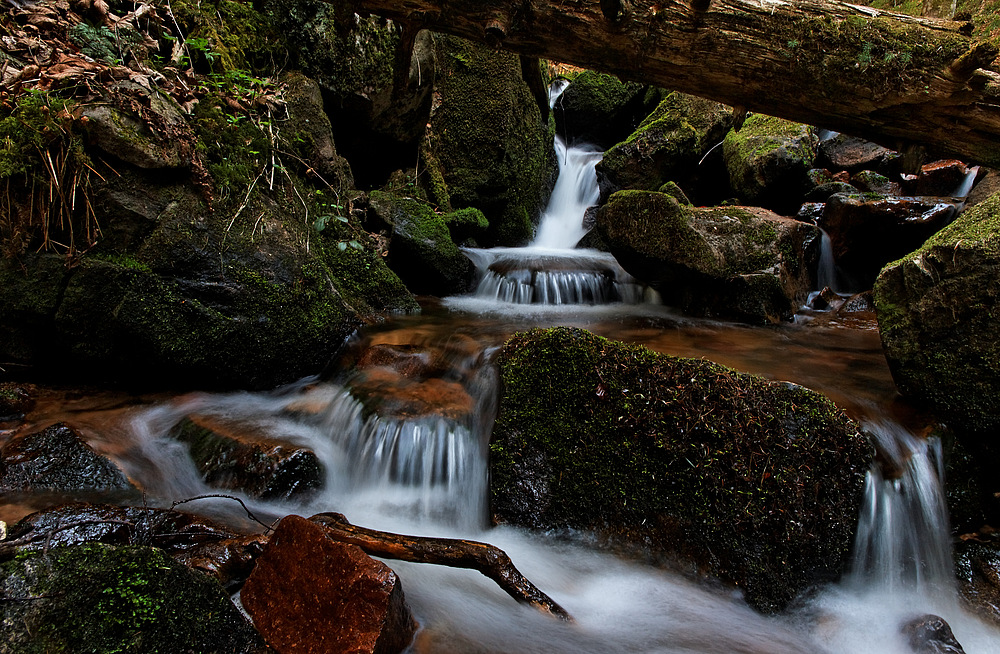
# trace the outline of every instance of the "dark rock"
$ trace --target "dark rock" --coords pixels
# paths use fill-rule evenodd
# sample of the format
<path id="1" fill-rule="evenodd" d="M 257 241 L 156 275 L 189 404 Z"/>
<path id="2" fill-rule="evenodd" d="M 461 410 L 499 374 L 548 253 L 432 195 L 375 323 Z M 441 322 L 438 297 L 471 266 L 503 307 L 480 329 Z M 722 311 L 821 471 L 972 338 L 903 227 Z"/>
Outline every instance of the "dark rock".
<path id="1" fill-rule="evenodd" d="M 31 385 L 12 382 L 0 382 L 0 422 L 20 419 L 35 406 L 34 389 Z"/>
<path id="2" fill-rule="evenodd" d="M 789 318 L 804 301 L 812 287 L 810 258 L 815 254 L 810 251 L 809 243 L 818 244 L 819 229 L 802 222 L 780 217 L 764 209 L 743 207 L 694 208 L 680 206 L 674 198 L 660 193 L 636 191 L 622 191 L 615 194 L 597 213 L 597 230 L 623 268 L 636 278 L 659 291 L 665 302 L 690 313 L 733 318 L 755 323 L 777 322 Z"/>
<path id="3" fill-rule="evenodd" d="M 370 209 L 392 227 L 388 261 L 389 265 L 403 280 L 411 290 L 417 293 L 443 296 L 465 292 L 470 289 L 476 274 L 476 269 L 471 260 L 462 253 L 451 239 L 448 229 L 442 218 L 427 205 L 410 198 L 393 196 L 379 191 L 373 191 L 370 196 Z"/>
<path id="4" fill-rule="evenodd" d="M 673 181 L 668 181 L 656 190 L 657 192 L 665 194 L 675 198 L 681 205 L 691 205 L 692 203 L 682 189 Z"/>
<path id="5" fill-rule="evenodd" d="M 581 142 L 594 144 L 606 149 L 626 138 L 650 110 L 644 102 L 647 86 L 633 82 L 622 82 L 616 76 L 589 70 L 577 74 L 556 101 L 553 111 L 557 131 L 568 143 Z"/>
<path id="6" fill-rule="evenodd" d="M 813 224 L 817 224 L 821 217 L 825 208 L 825 203 L 808 202 L 803 203 L 795 217 L 798 220 Z"/>
<path id="7" fill-rule="evenodd" d="M 971 207 L 984 201 L 993 195 L 1000 192 L 1000 172 L 992 169 L 981 168 L 976 184 L 973 187 L 966 199 L 966 206 Z"/>
<path id="8" fill-rule="evenodd" d="M 231 424 L 202 416 L 188 416 L 171 430 L 171 436 L 189 445 L 191 456 L 206 483 L 214 487 L 241 491 L 251 496 L 266 499 L 286 499 L 310 495 L 323 486 L 323 470 L 315 453 L 305 448 L 259 433 L 248 425 Z"/>
<path id="9" fill-rule="evenodd" d="M 925 196 L 952 196 L 964 181 L 969 171 L 968 167 L 965 163 L 955 160 L 940 160 L 922 166 L 917 176 L 905 183 L 905 192 L 910 195 Z"/>
<path id="10" fill-rule="evenodd" d="M 855 424 L 823 396 L 796 385 L 768 381 L 702 360 L 678 358 L 603 339 L 579 329 L 559 328 L 517 334 L 506 342 L 498 359 L 503 394 L 489 447 L 493 519 L 540 530 L 580 529 L 595 532 L 609 543 L 643 550 L 655 559 L 674 558 L 694 562 L 713 575 L 738 585 L 751 605 L 765 611 L 779 610 L 807 587 L 836 578 L 848 562 L 866 471 L 873 455 L 870 446 Z"/>
<path id="11" fill-rule="evenodd" d="M 596 168 L 602 203 L 614 192 L 624 189 L 656 190 L 672 180 L 686 189 L 698 203 L 713 202 L 728 189 L 718 189 L 718 172 L 712 167 L 718 165 L 721 158 L 710 157 L 703 162 L 708 151 L 721 142 L 732 124 L 732 109 L 715 102 L 675 92 L 667 95 L 654 110 L 625 141 L 610 148 Z"/>
<path id="12" fill-rule="evenodd" d="M 891 197 L 872 194 L 835 194 L 828 199 L 819 225 L 830 235 L 835 261 L 857 289 L 870 288 L 879 272 L 885 264 L 905 255 L 918 247 L 928 238 L 951 221 L 957 213 L 956 204 L 945 198 L 905 197 Z"/>
<path id="13" fill-rule="evenodd" d="M 869 170 L 862 170 L 852 176 L 851 181 L 854 186 L 862 191 L 876 193 L 883 195 L 900 195 L 902 191 L 900 184 L 877 172 Z"/>
<path id="14" fill-rule="evenodd" d="M 932 614 L 928 614 L 913 619 L 902 625 L 901 630 L 907 638 L 909 646 L 915 654 L 964 654 L 965 652 L 961 645 L 955 638 L 950 626 L 943 618 Z"/>
<path id="15" fill-rule="evenodd" d="M 804 198 L 807 203 L 824 203 L 833 195 L 839 193 L 855 193 L 859 190 L 848 183 L 837 181 L 832 181 L 814 187 L 805 194 Z"/>
<path id="16" fill-rule="evenodd" d="M 138 495 L 138 491 L 115 464 L 92 449 L 75 430 L 61 423 L 39 432 L 17 437 L 0 448 L 0 493 L 24 492 L 95 491 L 125 495 Z"/>
<path id="17" fill-rule="evenodd" d="M 842 306 L 837 310 L 842 314 L 870 314 L 873 319 L 875 311 L 874 296 L 872 291 L 867 291 L 853 295 L 843 302 Z"/>
<path id="18" fill-rule="evenodd" d="M 819 144 L 817 161 L 821 165 L 834 170 L 844 170 L 855 172 L 865 169 L 876 169 L 891 152 L 886 148 L 859 138 L 843 134 L 839 134 L 831 138 L 825 139 Z"/>
<path id="19" fill-rule="evenodd" d="M 954 553 L 956 573 L 959 581 L 959 591 L 970 607 L 981 616 L 995 624 L 1000 625 L 1000 537 L 996 532 L 971 534 L 956 542 Z"/>
<path id="20" fill-rule="evenodd" d="M 158 549 L 138 546 L 117 547 L 94 543 L 24 553 L 0 565 L 0 592 L 6 601 L 0 602 L 0 635 L 8 652 L 185 652 L 192 651 L 223 654 L 264 652 L 264 642 L 215 580 L 175 562 Z"/>
<path id="21" fill-rule="evenodd" d="M 280 652 L 315 653 L 349 652 L 379 654 L 394 654 L 403 651 L 409 644 L 417 626 L 405 600 L 399 579 L 386 565 L 369 557 L 357 546 L 328 540 L 322 527 L 297 516 L 288 516 L 280 522 L 241 593 L 242 603 L 269 645 Z"/>
<path id="22" fill-rule="evenodd" d="M 282 130 L 292 135 L 297 150 L 303 155 L 303 159 L 329 184 L 336 188 L 350 189 L 354 187 L 353 173 L 347 160 L 338 155 L 333 139 L 331 123 L 325 110 L 320 88 L 316 81 L 298 72 L 290 72 L 283 77 L 284 97 L 289 118 L 282 126 Z"/>
<path id="23" fill-rule="evenodd" d="M 1000 303 L 1000 239 L 1000 198 L 999 194 L 961 214 L 954 222 L 933 236 L 919 249 L 885 268 L 878 277 L 874 290 L 881 338 L 891 372 L 901 393 L 933 411 L 972 445 L 976 442 L 995 443 L 1000 424 L 1000 338 L 1000 313 L 995 309 Z"/>
<path id="24" fill-rule="evenodd" d="M 443 220 L 448 229 L 452 241 L 458 244 L 475 243 L 485 238 L 489 225 L 485 216 L 479 209 L 471 208 L 461 209 L 444 215 Z"/>
<path id="25" fill-rule="evenodd" d="M 809 171 L 814 168 L 818 140 L 812 127 L 761 114 L 752 114 L 739 131 L 731 130 L 726 136 L 723 148 L 731 186 L 743 203 L 764 207 L 788 215 L 794 215 L 810 186 Z"/>
<path id="26" fill-rule="evenodd" d="M 812 309 L 817 310 L 838 309 L 843 305 L 843 299 L 828 287 L 825 287 L 812 298 L 808 305 Z"/>

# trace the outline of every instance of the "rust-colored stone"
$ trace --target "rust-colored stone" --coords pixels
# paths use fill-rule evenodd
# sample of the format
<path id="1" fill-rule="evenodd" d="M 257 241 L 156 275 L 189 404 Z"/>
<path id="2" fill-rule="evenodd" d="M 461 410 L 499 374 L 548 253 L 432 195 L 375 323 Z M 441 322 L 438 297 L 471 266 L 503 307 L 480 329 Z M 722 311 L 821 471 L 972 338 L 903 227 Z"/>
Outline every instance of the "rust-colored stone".
<path id="1" fill-rule="evenodd" d="M 271 647 L 284 654 L 391 654 L 402 651 L 410 642 L 417 626 L 405 600 L 399 579 L 386 565 L 371 558 L 356 546 L 333 541 L 324 536 L 324 528 L 298 516 L 288 516 L 279 523 L 268 545 L 242 590 L 242 602 L 260 632 Z"/>

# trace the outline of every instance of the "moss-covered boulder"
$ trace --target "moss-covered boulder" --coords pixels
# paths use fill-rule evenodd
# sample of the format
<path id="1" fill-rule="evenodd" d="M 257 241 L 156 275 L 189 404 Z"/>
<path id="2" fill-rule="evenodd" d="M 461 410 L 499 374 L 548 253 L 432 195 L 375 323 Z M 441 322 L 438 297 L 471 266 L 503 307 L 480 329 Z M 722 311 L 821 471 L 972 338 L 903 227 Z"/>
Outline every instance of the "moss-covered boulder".
<path id="1" fill-rule="evenodd" d="M 573 77 L 570 83 L 555 102 L 553 114 L 555 118 L 557 131 L 568 143 L 585 142 L 607 148 L 625 139 L 645 116 L 649 110 L 646 104 L 647 86 L 633 82 L 623 82 L 613 75 L 587 70 Z"/>
<path id="2" fill-rule="evenodd" d="M 20 553 L 13 559 L 0 564 L 0 588 L 6 601 L 0 603 L 0 634 L 4 651 L 32 654 L 55 652 L 116 652 L 140 654 L 195 651 L 204 653 L 231 654 L 266 651 L 262 640 L 215 580 L 176 563 L 156 548 L 136 546 L 115 547 L 96 543 Z"/>
<path id="3" fill-rule="evenodd" d="M 490 225 L 482 245 L 517 245 L 526 243 L 533 236 L 533 224 L 542 210 L 556 172 L 551 133 L 541 117 L 541 111 L 523 78 L 520 58 L 515 54 L 495 50 L 453 37 L 435 35 L 437 71 L 429 129 L 425 135 L 430 151 L 446 186 L 453 209 L 475 206 L 482 210 Z"/>
<path id="4" fill-rule="evenodd" d="M 1000 302 L 1000 193 L 968 210 L 925 242 L 920 249 L 885 267 L 875 283 L 875 301 L 883 347 L 896 385 L 902 393 L 930 409 L 963 434 L 971 446 L 978 440 L 996 443 L 1000 427 Z"/>
<path id="5" fill-rule="evenodd" d="M 777 322 L 789 318 L 804 301 L 812 287 L 811 274 L 819 243 L 819 230 L 812 225 L 780 217 L 764 209 L 745 207 L 698 208 L 680 205 L 675 198 L 663 193 L 636 191 L 619 191 L 597 213 L 597 230 L 623 268 L 635 277 L 657 289 L 665 302 L 693 314 L 732 318 L 753 323 Z"/>
<path id="6" fill-rule="evenodd" d="M 666 96 L 626 140 L 609 149 L 596 167 L 602 199 L 606 200 L 613 192 L 624 189 L 656 190 L 667 182 L 674 181 L 697 202 L 710 202 L 717 197 L 724 197 L 725 189 L 719 189 L 719 171 L 714 167 L 717 162 L 715 158 L 704 159 L 707 152 L 722 141 L 732 124 L 732 112 L 726 105 L 672 91 Z"/>
<path id="7" fill-rule="evenodd" d="M 0 382 L 0 421 L 11 421 L 20 419 L 35 406 L 34 387 L 30 385 L 13 382 Z"/>
<path id="8" fill-rule="evenodd" d="M 426 204 L 412 198 L 401 197 L 374 190 L 370 197 L 370 208 L 391 230 L 388 264 L 403 280 L 413 292 L 441 296 L 465 292 L 470 289 L 476 270 L 470 259 L 461 252 L 452 240 L 445 219 Z"/>
<path id="9" fill-rule="evenodd" d="M 835 579 L 848 561 L 865 476 L 873 451 L 854 423 L 825 397 L 797 385 L 769 381 L 703 360 L 678 358 L 604 339 L 579 329 L 557 328 L 516 334 L 504 344 L 498 359 L 501 379 L 500 407 L 490 444 L 492 514 L 497 521 L 546 530 L 588 530 L 617 545 L 630 545 L 654 554 L 694 562 L 703 570 L 739 586 L 752 606 L 764 610 L 778 610 L 811 585 Z"/>
<path id="10" fill-rule="evenodd" d="M 819 141 L 812 127 L 761 114 L 752 114 L 738 130 L 731 130 L 725 137 L 723 151 L 732 187 L 741 201 L 765 207 L 786 215 L 794 215 L 803 200 L 803 195 L 811 186 L 808 173 L 814 166 Z"/>

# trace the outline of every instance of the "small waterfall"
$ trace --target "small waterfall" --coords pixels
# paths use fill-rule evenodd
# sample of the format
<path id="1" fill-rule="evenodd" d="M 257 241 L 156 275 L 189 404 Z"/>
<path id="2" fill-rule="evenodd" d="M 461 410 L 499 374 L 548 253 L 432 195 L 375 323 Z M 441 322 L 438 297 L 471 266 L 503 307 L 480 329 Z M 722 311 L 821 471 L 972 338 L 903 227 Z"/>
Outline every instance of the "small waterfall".
<path id="1" fill-rule="evenodd" d="M 832 291 L 837 292 L 839 288 L 837 278 L 836 266 L 833 252 L 832 239 L 825 230 L 821 230 L 821 235 L 820 256 L 817 271 L 817 285 L 818 291 L 829 287 Z"/>
<path id="2" fill-rule="evenodd" d="M 533 247 L 553 249 L 572 249 L 587 232 L 583 225 L 584 214 L 589 207 L 597 203 L 600 194 L 595 173 L 596 164 L 601 160 L 603 153 L 592 146 L 582 145 L 567 147 L 562 138 L 557 135 L 554 144 L 559 166 L 559 175 L 548 206 L 541 218 Z"/>
<path id="3" fill-rule="evenodd" d="M 953 197 L 962 199 L 967 198 L 976 180 L 980 169 L 979 166 L 974 166 L 969 168 L 963 181 L 952 194 Z"/>
<path id="4" fill-rule="evenodd" d="M 897 424 L 871 424 L 867 428 L 877 441 L 876 446 L 887 464 L 873 467 L 866 481 L 865 496 L 857 530 L 851 578 L 852 583 L 866 588 L 880 587 L 886 591 L 950 589 L 954 587 L 948 519 L 943 483 L 943 469 L 940 439 L 919 439 Z"/>

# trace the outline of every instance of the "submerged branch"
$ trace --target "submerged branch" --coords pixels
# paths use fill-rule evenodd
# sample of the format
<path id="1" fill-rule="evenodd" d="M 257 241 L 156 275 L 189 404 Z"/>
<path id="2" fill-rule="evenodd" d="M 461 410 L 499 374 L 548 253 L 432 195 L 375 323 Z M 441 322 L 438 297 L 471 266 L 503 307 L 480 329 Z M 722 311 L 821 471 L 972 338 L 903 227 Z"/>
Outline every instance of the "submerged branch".
<path id="1" fill-rule="evenodd" d="M 517 570 L 506 553 L 491 544 L 466 540 L 410 536 L 374 530 L 352 525 L 343 515 L 336 513 L 322 513 L 312 516 L 310 520 L 326 528 L 328 537 L 337 541 L 356 545 L 370 555 L 413 562 L 426 563 L 477 570 L 497 583 L 506 593 L 519 602 L 531 605 L 541 611 L 567 621 L 572 621 L 572 617 L 558 604 L 541 591 Z"/>

